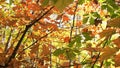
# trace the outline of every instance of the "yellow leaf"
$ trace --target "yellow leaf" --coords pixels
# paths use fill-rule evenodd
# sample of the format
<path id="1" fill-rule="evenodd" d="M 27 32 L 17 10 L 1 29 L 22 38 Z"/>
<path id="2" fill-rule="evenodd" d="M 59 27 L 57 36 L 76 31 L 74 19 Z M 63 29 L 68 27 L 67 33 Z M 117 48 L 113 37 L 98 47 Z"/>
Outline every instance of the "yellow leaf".
<path id="1" fill-rule="evenodd" d="M 119 18 L 115 18 L 108 21 L 107 26 L 115 27 L 119 27 L 120 29 L 120 16 Z"/>
<path id="2" fill-rule="evenodd" d="M 108 59 L 115 54 L 118 50 L 118 48 L 110 48 L 109 46 L 105 46 L 107 47 L 103 48 L 102 52 L 103 52 L 101 56 L 100 57 L 100 61 L 102 61 Z"/>

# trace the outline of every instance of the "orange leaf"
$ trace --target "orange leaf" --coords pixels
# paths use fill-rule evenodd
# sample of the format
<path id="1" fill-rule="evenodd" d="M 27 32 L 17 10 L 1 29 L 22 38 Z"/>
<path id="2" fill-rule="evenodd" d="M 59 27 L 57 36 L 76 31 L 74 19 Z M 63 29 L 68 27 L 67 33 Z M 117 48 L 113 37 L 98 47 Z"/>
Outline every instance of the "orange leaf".
<path id="1" fill-rule="evenodd" d="M 74 13 L 74 11 L 70 10 L 69 9 L 68 14 L 69 14 L 73 15 Z"/>
<path id="2" fill-rule="evenodd" d="M 69 20 L 68 16 L 64 15 L 63 15 L 62 19 L 63 17 L 63 21 L 68 21 Z"/>
<path id="3" fill-rule="evenodd" d="M 79 27 L 82 25 L 82 21 L 78 21 L 77 23 L 76 21 L 76 26 Z"/>
<path id="4" fill-rule="evenodd" d="M 65 37 L 64 40 L 64 42 L 69 43 L 70 39 L 70 37 Z"/>
<path id="5" fill-rule="evenodd" d="M 114 59 L 115 63 L 115 66 L 118 67 L 120 66 L 120 52 L 119 54 L 115 56 L 115 61 Z"/>
<path id="6" fill-rule="evenodd" d="M 114 45 L 115 43 L 118 47 L 119 48 L 120 48 L 120 37 L 118 38 L 114 40 L 113 39 Z"/>
<path id="7" fill-rule="evenodd" d="M 60 54 L 59 57 L 59 59 L 64 60 L 66 60 L 66 57 L 62 54 Z"/>
<path id="8" fill-rule="evenodd" d="M 37 10 L 40 10 L 40 8 L 37 4 L 33 3 L 29 3 L 31 4 L 28 4 L 28 9 L 31 10 L 35 10 L 33 11 Z"/>
<path id="9" fill-rule="evenodd" d="M 108 46 L 101 51 L 103 52 L 102 55 L 100 57 L 100 61 L 106 60 L 107 59 L 114 55 L 118 50 L 118 48 L 111 48 Z"/>

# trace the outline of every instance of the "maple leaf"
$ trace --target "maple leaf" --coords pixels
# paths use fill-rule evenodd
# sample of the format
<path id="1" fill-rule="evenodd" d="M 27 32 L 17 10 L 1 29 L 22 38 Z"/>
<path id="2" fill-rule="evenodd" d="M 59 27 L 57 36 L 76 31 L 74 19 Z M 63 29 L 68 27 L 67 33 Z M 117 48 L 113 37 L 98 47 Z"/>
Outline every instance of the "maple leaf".
<path id="1" fill-rule="evenodd" d="M 114 55 L 118 50 L 118 48 L 110 48 L 109 46 L 105 46 L 107 47 L 103 48 L 102 52 L 103 52 L 101 56 L 100 57 L 100 61 L 106 60 L 107 59 Z"/>
<path id="2" fill-rule="evenodd" d="M 120 37 L 118 38 L 114 40 L 113 39 L 114 45 L 115 43 L 118 47 L 119 48 L 120 48 Z"/>
<path id="3" fill-rule="evenodd" d="M 108 37 L 114 34 L 116 30 L 114 29 L 108 29 L 104 30 L 101 32 L 99 34 L 101 38 L 106 37 Z"/>
<path id="4" fill-rule="evenodd" d="M 110 20 L 107 22 L 107 26 L 115 27 L 119 27 L 120 29 L 120 16 L 119 18 L 115 18 Z"/>
<path id="5" fill-rule="evenodd" d="M 115 61 L 115 65 L 116 67 L 120 66 L 120 52 L 119 54 L 115 56 L 115 60 L 113 61 Z"/>

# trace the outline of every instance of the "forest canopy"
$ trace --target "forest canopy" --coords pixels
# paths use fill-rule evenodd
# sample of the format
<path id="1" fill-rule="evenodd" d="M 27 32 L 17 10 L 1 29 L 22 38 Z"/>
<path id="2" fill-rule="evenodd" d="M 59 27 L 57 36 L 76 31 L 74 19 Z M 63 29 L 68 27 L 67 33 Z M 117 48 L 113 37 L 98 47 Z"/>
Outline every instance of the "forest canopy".
<path id="1" fill-rule="evenodd" d="M 0 68 L 119 68 L 120 66 L 120 1 L 118 0 L 0 0 Z"/>

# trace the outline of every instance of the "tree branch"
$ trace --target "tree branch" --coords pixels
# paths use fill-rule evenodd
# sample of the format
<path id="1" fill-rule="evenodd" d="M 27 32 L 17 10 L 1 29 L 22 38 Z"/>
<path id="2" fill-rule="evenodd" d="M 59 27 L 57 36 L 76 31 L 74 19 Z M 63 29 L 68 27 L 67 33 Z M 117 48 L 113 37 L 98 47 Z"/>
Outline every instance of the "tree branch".
<path id="1" fill-rule="evenodd" d="M 10 63 L 12 59 L 15 58 L 16 55 L 22 41 L 25 36 L 25 35 L 29 29 L 29 28 L 33 27 L 31 26 L 33 25 L 45 16 L 54 6 L 53 6 L 41 16 L 39 16 L 35 19 L 31 21 L 29 25 L 26 25 L 26 27 L 22 35 L 15 48 L 16 49 L 14 49 L 12 54 L 8 60 L 5 65 L 7 67 L 9 63 L 9 61 Z"/>

